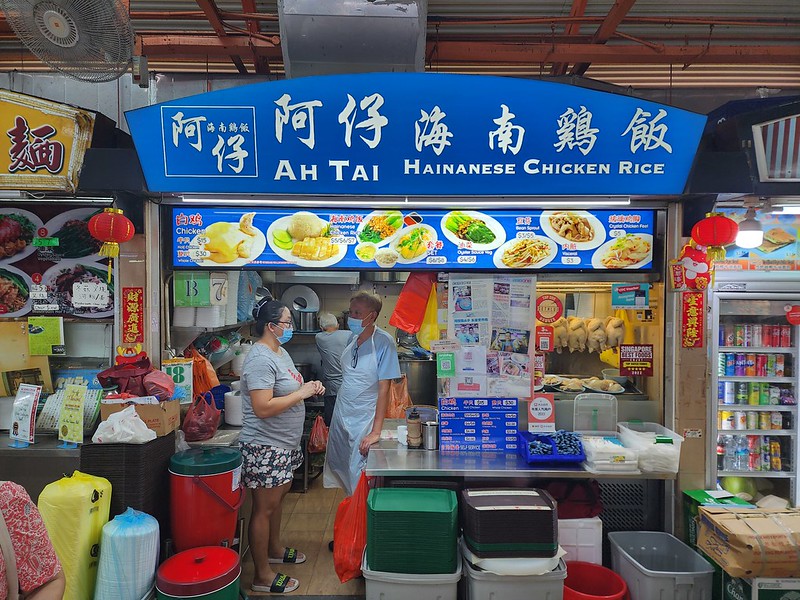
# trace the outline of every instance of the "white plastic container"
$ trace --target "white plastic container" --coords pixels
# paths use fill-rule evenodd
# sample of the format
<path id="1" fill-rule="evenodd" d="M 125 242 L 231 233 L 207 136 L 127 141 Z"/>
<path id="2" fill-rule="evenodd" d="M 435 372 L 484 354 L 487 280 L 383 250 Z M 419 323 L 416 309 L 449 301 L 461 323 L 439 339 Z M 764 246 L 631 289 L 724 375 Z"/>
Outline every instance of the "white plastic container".
<path id="1" fill-rule="evenodd" d="M 564 582 L 567 574 L 566 565 L 562 559 L 557 568 L 548 574 L 535 576 L 520 576 L 498 575 L 473 568 L 465 559 L 464 567 L 466 586 L 466 600 L 562 600 L 564 592 Z M 410 595 L 406 598 L 420 599 Z M 367 593 L 367 599 L 371 598 Z"/>
<path id="2" fill-rule="evenodd" d="M 661 532 L 613 532 L 608 534 L 612 556 L 612 567 L 615 572 L 619 573 L 628 585 L 630 600 L 711 600 L 713 573 L 713 567 L 697 553 L 672 535 Z"/>
<path id="3" fill-rule="evenodd" d="M 619 422 L 618 426 L 621 441 L 625 446 L 636 450 L 639 454 L 639 469 L 644 472 L 656 472 L 677 473 L 679 469 L 681 446 L 684 438 L 659 424 L 648 422 Z"/>
<path id="4" fill-rule="evenodd" d="M 581 434 L 585 453 L 587 458 L 583 465 L 587 471 L 595 473 L 620 472 L 635 474 L 639 472 L 638 455 L 635 450 L 627 449 L 619 442 L 616 430 L 617 422 L 617 399 L 614 395 L 601 393 L 586 393 L 575 396 L 573 422 L 575 431 Z"/>
<path id="5" fill-rule="evenodd" d="M 366 600 L 457 600 L 458 594 L 458 584 L 461 578 L 462 570 L 461 560 L 459 558 L 457 570 L 454 574 L 403 574 L 373 571 L 368 568 L 365 551 L 362 561 L 362 571 L 366 584 Z"/>
<path id="6" fill-rule="evenodd" d="M 564 561 L 579 561 L 602 565 L 603 560 L 602 543 L 602 520 L 598 517 L 578 519 L 558 519 L 558 525 L 559 545 L 567 552 Z"/>

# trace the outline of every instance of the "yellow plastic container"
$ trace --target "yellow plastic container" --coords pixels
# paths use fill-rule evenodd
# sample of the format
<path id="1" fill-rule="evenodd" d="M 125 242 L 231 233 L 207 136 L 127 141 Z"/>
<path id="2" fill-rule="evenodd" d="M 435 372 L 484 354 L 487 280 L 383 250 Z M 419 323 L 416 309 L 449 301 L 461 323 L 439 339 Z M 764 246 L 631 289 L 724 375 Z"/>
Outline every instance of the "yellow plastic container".
<path id="1" fill-rule="evenodd" d="M 94 596 L 102 529 L 109 519 L 110 504 L 112 487 L 107 479 L 75 471 L 71 477 L 65 477 L 45 487 L 38 499 L 38 507 L 66 577 L 66 590 L 63 600 L 92 600 Z"/>

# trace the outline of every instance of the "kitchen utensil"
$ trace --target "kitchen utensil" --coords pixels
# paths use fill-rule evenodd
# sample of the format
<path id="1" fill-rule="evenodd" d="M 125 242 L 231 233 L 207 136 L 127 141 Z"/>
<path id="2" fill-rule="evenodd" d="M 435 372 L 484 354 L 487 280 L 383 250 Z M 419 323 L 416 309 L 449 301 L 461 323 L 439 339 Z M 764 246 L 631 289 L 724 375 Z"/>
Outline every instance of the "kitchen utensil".
<path id="1" fill-rule="evenodd" d="M 426 450 L 438 450 L 439 434 L 439 424 L 435 421 L 428 421 L 423 423 L 422 424 L 422 429 L 423 445 Z"/>
<path id="2" fill-rule="evenodd" d="M 406 374 L 408 385 L 408 391 L 414 405 L 424 405 L 437 406 L 437 384 L 436 361 L 430 360 L 399 360 L 401 373 Z"/>
<path id="3" fill-rule="evenodd" d="M 422 447 L 423 443 L 421 428 L 421 421 L 420 416 L 416 409 L 412 408 L 408 414 L 406 419 L 408 434 L 408 448 L 418 448 Z"/>
<path id="4" fill-rule="evenodd" d="M 303 310 L 318 312 L 320 308 L 320 301 L 318 296 L 314 290 L 307 286 L 303 285 L 296 285 L 288 288 L 281 296 L 281 301 L 289 307 L 293 312 L 297 312 Z"/>
<path id="5" fill-rule="evenodd" d="M 620 375 L 620 370 L 615 368 L 608 368 L 602 370 L 603 378 L 615 381 L 623 386 L 627 383 L 628 377 Z"/>
<path id="6" fill-rule="evenodd" d="M 317 312 L 305 309 L 297 311 L 298 317 L 298 331 L 307 332 L 318 331 L 317 322 Z"/>

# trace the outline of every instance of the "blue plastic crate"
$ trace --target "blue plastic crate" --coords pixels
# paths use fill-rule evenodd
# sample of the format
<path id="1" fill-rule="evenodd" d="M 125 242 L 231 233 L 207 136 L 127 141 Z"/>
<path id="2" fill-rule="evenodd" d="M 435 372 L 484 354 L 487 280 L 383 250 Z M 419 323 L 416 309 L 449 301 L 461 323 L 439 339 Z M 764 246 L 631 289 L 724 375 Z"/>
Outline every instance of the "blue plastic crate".
<path id="1" fill-rule="evenodd" d="M 518 398 L 460 398 L 449 397 L 447 398 L 439 397 L 438 402 L 440 412 L 485 411 L 517 411 L 519 402 Z"/>
<path id="2" fill-rule="evenodd" d="M 571 455 L 558 454 L 556 448 L 555 442 L 551 436 L 543 434 L 534 434 L 521 430 L 518 434 L 519 439 L 518 450 L 519 454 L 530 464 L 538 465 L 553 464 L 579 464 L 585 461 L 586 459 L 582 444 L 580 444 L 581 454 Z M 536 440 L 549 443 L 553 449 L 553 454 L 549 455 L 534 455 L 530 453 L 529 442 Z"/>

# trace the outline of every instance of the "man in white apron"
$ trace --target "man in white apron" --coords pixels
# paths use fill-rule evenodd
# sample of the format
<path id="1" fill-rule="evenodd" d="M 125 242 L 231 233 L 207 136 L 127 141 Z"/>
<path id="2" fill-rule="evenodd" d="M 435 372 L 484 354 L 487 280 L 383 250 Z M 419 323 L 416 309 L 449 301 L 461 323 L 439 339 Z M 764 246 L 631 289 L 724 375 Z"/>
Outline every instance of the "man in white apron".
<path id="1" fill-rule="evenodd" d="M 366 463 L 366 457 L 371 445 L 379 441 L 384 418 L 389 401 L 390 381 L 401 376 L 395 341 L 392 336 L 374 324 L 383 306 L 379 298 L 364 291 L 351 298 L 348 326 L 353 333 L 342 355 L 342 382 L 337 397 L 329 433 L 324 474 L 324 486 L 343 488 L 348 496 L 353 494 Z"/>

